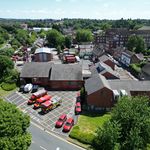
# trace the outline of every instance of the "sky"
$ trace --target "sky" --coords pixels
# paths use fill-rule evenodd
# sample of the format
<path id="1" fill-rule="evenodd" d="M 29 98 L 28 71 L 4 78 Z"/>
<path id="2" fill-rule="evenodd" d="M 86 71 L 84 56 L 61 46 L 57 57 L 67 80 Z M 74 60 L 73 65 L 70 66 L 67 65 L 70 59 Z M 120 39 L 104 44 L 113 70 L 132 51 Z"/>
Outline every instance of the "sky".
<path id="1" fill-rule="evenodd" d="M 119 19 L 123 18 L 126 19 L 130 18 L 135 19 L 139 18 L 142 19 L 150 19 L 150 0 L 0 0 L 0 18 L 7 18 L 28 19 L 48 19 L 75 18 L 80 18 L 101 19 Z"/>

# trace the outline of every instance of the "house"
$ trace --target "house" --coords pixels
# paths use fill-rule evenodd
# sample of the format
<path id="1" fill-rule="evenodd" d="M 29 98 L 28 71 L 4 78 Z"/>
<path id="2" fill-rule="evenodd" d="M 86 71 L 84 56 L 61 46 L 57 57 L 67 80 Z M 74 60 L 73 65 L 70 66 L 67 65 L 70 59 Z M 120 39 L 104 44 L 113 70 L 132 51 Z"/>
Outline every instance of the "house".
<path id="1" fill-rule="evenodd" d="M 88 56 L 92 55 L 94 45 L 92 44 L 83 44 L 78 46 L 79 54 L 80 57 Z"/>
<path id="2" fill-rule="evenodd" d="M 128 50 L 127 50 L 123 52 L 122 52 L 120 60 L 121 63 L 128 67 L 131 63 L 132 57 L 134 53 Z"/>
<path id="3" fill-rule="evenodd" d="M 113 93 L 110 86 L 108 82 L 105 78 L 105 77 L 99 74 L 96 74 L 94 75 L 90 78 L 85 81 L 85 90 L 87 93 L 87 104 L 92 108 L 96 107 L 101 108 L 111 108 L 113 105 L 113 103 L 111 99 Z"/>
<path id="4" fill-rule="evenodd" d="M 150 80 L 150 63 L 145 64 L 142 68 L 141 73 L 141 78 L 145 80 Z"/>
<path id="5" fill-rule="evenodd" d="M 114 70 L 115 68 L 115 64 L 114 59 L 107 54 L 103 54 L 103 55 L 99 57 L 100 62 L 102 62 L 109 66 L 110 67 Z"/>
<path id="6" fill-rule="evenodd" d="M 107 65 L 106 64 L 102 62 L 99 62 L 94 65 L 90 67 L 91 73 L 93 74 L 97 74 L 97 73 L 102 75 L 107 79 L 119 79 L 120 78 L 118 73 L 116 71 L 112 70 L 112 68 Z"/>
<path id="7" fill-rule="evenodd" d="M 106 78 L 105 77 L 101 75 L 95 74 L 95 75 L 85 81 L 85 90 L 87 94 L 87 104 L 89 107 L 89 108 L 98 110 L 105 109 L 111 109 L 112 106 L 117 102 L 119 97 L 123 95 L 126 96 L 126 95 L 131 96 L 135 96 L 140 95 L 145 96 L 145 95 L 149 97 L 150 99 L 150 81 L 145 81 L 127 80 L 106 80 Z"/>
<path id="8" fill-rule="evenodd" d="M 141 53 L 137 54 L 133 54 L 131 59 L 131 63 L 139 63 L 143 61 L 144 59 L 144 55 Z"/>
<path id="9" fill-rule="evenodd" d="M 36 49 L 35 53 L 34 54 L 34 61 L 37 62 L 47 62 L 52 60 L 52 53 L 50 48 L 43 47 L 41 48 Z"/>
<path id="10" fill-rule="evenodd" d="M 71 65 L 67 64 L 56 64 L 49 62 L 29 62 L 31 63 L 26 63 L 23 67 L 22 71 L 20 75 L 20 80 L 22 84 L 31 83 L 49 87 L 50 89 L 59 90 L 80 90 L 83 85 L 82 68 L 80 65 L 76 64 Z"/>

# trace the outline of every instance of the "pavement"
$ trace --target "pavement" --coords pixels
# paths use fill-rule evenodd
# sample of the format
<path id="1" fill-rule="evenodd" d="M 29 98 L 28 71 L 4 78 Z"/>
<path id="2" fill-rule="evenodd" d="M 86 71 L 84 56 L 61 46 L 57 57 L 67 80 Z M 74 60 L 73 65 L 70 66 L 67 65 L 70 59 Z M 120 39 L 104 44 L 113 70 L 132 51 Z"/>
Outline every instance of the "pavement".
<path id="1" fill-rule="evenodd" d="M 48 91 L 48 94 L 52 96 L 56 95 L 61 97 L 62 99 L 62 104 L 53 110 L 44 115 L 41 115 L 41 109 L 34 110 L 33 107 L 33 105 L 27 105 L 27 102 L 32 93 L 24 94 L 16 91 L 5 97 L 6 101 L 10 102 L 17 105 L 17 107 L 23 111 L 25 113 L 29 115 L 32 121 L 33 122 L 42 127 L 46 130 L 54 133 L 65 138 L 67 138 L 69 134 L 69 132 L 67 133 L 62 132 L 62 128 L 55 128 L 55 123 L 59 117 L 59 116 L 63 114 L 67 114 L 67 118 L 72 117 L 74 118 L 75 122 L 76 125 L 78 118 L 79 117 L 74 114 L 74 110 L 76 99 L 76 97 L 77 91 Z"/>
<path id="2" fill-rule="evenodd" d="M 29 130 L 31 132 L 32 136 L 32 142 L 30 148 L 29 146 L 29 150 L 84 150 L 84 149 L 73 144 L 61 138 L 56 136 L 56 135 L 43 131 L 43 129 L 36 126 L 37 125 L 31 124 Z"/>

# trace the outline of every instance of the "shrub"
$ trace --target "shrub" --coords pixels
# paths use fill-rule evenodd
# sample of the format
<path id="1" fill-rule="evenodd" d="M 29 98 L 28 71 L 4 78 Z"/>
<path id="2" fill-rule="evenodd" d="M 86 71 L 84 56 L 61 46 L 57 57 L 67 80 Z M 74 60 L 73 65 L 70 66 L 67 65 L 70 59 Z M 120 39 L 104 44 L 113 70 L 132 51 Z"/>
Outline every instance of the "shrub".
<path id="1" fill-rule="evenodd" d="M 6 91 L 10 91 L 16 88 L 16 84 L 14 83 L 9 84 L 11 83 L 7 83 L 3 82 L 1 85 L 2 89 Z"/>
<path id="2" fill-rule="evenodd" d="M 80 130 L 79 126 L 75 126 L 72 130 L 69 136 L 74 139 L 78 140 L 80 142 L 86 144 L 92 144 L 93 142 L 94 136 L 95 138 L 94 134 L 85 132 Z"/>

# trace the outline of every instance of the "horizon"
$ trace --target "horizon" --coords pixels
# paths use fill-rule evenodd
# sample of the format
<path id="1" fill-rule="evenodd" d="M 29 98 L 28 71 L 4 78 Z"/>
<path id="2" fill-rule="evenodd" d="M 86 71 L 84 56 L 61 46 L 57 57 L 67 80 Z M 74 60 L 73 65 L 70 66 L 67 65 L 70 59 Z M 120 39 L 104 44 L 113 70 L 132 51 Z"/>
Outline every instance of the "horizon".
<path id="1" fill-rule="evenodd" d="M 71 19 L 96 19 L 101 20 L 105 19 L 110 20 L 117 20 L 122 18 L 127 19 L 150 19 L 150 1 L 148 0 L 133 0 L 135 1 L 128 0 L 124 1 L 126 0 L 120 2 L 119 0 L 81 0 L 50 0 L 52 1 L 46 0 L 28 0 L 24 1 L 16 0 L 9 1 L 11 0 L 7 0 L 0 2 L 1 6 L 0 14 L 0 18 L 9 19 L 54 19 L 58 20 L 66 18 Z"/>

